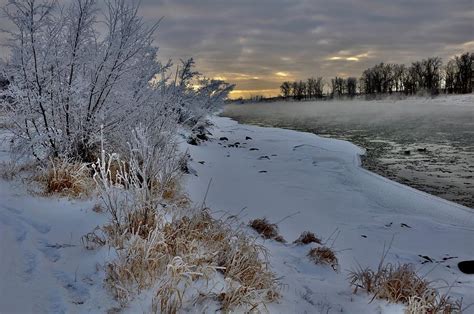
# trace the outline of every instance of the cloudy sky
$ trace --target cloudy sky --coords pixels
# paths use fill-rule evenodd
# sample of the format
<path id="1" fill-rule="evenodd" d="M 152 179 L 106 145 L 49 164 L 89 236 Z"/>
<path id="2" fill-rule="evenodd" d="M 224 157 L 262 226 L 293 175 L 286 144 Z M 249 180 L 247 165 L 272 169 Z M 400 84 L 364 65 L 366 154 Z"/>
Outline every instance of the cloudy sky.
<path id="1" fill-rule="evenodd" d="M 210 77 L 222 78 L 237 85 L 233 96 L 270 95 L 278 93 L 280 83 L 285 80 L 303 79 L 313 76 L 359 76 L 362 70 L 378 62 L 389 62 L 406 63 L 429 56 L 439 56 L 444 59 L 464 51 L 474 51 L 474 0 L 266 0 L 142 0 L 141 12 L 148 21 L 164 18 L 156 35 L 162 60 L 194 57 L 199 71 Z"/>

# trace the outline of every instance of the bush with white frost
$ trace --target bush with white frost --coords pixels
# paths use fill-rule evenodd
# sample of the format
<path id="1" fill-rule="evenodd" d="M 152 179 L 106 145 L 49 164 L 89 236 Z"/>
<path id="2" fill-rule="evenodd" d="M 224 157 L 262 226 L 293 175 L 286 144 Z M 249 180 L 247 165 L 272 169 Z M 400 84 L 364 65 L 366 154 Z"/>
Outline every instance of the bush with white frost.
<path id="1" fill-rule="evenodd" d="M 101 11 L 94 0 L 76 0 L 66 7 L 62 7 L 56 1 L 38 0 L 11 0 L 4 7 L 5 16 L 17 27 L 10 34 L 10 55 L 6 61 L 4 76 L 11 79 L 7 89 L 2 92 L 3 103 L 14 124 L 12 128 L 16 136 L 16 147 L 21 152 L 29 152 L 39 159 L 50 157 L 65 157 L 93 162 L 97 157 L 101 124 L 108 139 L 124 137 L 123 130 L 127 130 L 145 117 L 158 115 L 170 125 L 185 121 L 196 123 L 222 102 L 232 87 L 224 82 L 204 79 L 192 69 L 193 61 L 185 61 L 174 76 L 170 72 L 171 63 L 163 64 L 157 60 L 158 47 L 154 46 L 153 37 L 159 23 L 148 26 L 138 14 L 139 5 L 135 1 L 115 0 L 106 2 L 105 10 Z"/>

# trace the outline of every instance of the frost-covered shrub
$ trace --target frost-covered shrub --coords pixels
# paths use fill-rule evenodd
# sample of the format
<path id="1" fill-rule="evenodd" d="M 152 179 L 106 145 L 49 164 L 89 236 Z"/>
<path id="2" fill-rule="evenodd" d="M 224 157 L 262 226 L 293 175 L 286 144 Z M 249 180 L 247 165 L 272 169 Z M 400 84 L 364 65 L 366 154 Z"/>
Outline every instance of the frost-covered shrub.
<path id="1" fill-rule="evenodd" d="M 2 103 L 14 123 L 12 129 L 16 136 L 16 147 L 19 151 L 31 153 L 39 159 L 50 157 L 64 157 L 93 162 L 98 158 L 101 125 L 108 139 L 124 137 L 124 130 L 129 130 L 152 113 L 158 113 L 173 126 L 178 122 L 195 123 L 220 104 L 232 87 L 222 82 L 203 79 L 197 72 L 192 71 L 193 60 L 186 61 L 172 81 L 168 72 L 172 63 L 162 64 L 156 59 L 158 48 L 154 45 L 153 36 L 158 24 L 147 25 L 137 13 L 139 4 L 135 1 L 115 0 L 107 2 L 102 13 L 95 0 L 76 0 L 63 10 L 56 1 L 36 0 L 10 0 L 4 7 L 6 15 L 16 28 L 11 34 L 11 55 L 7 60 L 4 76 L 10 78 L 6 90 L 1 91 L 1 99 L 8 99 Z"/>

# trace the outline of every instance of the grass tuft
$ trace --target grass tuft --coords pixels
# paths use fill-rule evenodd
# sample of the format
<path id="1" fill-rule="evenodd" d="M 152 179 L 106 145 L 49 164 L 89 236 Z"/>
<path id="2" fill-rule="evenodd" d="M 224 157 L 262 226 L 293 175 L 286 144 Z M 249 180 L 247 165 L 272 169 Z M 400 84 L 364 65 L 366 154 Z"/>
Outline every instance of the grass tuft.
<path id="1" fill-rule="evenodd" d="M 321 244 L 322 243 L 320 239 L 313 233 L 308 231 L 306 231 L 302 233 L 301 234 L 298 239 L 297 239 L 292 243 L 299 245 L 304 245 L 308 244 L 313 243 Z"/>
<path id="2" fill-rule="evenodd" d="M 44 193 L 47 195 L 59 194 L 65 196 L 76 197 L 86 196 L 90 194 L 95 185 L 92 179 L 91 172 L 87 165 L 82 163 L 72 162 L 62 159 L 52 159 L 49 163 L 47 168 L 43 169 L 42 173 L 35 178 L 44 185 Z"/>
<path id="3" fill-rule="evenodd" d="M 334 271 L 338 271 L 339 263 L 338 265 L 338 260 L 335 254 L 330 248 L 326 247 L 318 247 L 312 249 L 308 252 L 308 256 L 315 264 L 319 264 L 328 265 L 332 267 Z"/>
<path id="4" fill-rule="evenodd" d="M 374 298 L 386 300 L 393 303 L 401 303 L 407 305 L 404 313 L 411 314 L 419 313 L 424 314 L 444 313 L 446 314 L 453 313 L 461 313 L 461 301 L 452 301 L 449 296 L 440 294 L 435 288 L 431 287 L 431 283 L 417 274 L 412 264 L 400 264 L 396 265 L 388 263 L 384 264 L 383 258 L 376 271 L 369 268 L 360 268 L 349 273 L 350 284 L 354 289 L 354 293 L 361 289 L 372 295 Z"/>
<path id="5" fill-rule="evenodd" d="M 270 223 L 266 218 L 260 218 L 262 219 L 257 219 L 251 220 L 248 225 L 252 228 L 258 233 L 265 239 L 273 239 L 276 241 L 284 243 L 286 242 L 284 238 L 278 234 L 278 226 L 275 224 Z"/>

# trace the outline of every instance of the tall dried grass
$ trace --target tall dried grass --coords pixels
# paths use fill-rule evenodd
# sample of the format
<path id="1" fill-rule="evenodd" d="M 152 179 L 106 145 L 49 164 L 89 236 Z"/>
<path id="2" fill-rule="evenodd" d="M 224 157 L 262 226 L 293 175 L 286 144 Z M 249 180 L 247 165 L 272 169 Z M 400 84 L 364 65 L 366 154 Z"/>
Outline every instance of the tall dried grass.
<path id="1" fill-rule="evenodd" d="M 51 160 L 45 168 L 41 169 L 40 174 L 35 177 L 35 179 L 44 185 L 44 193 L 47 195 L 57 194 L 65 196 L 76 197 L 88 196 L 93 190 L 95 186 L 92 176 L 91 170 L 87 164 L 75 162 L 64 159 L 57 158 Z"/>
<path id="2" fill-rule="evenodd" d="M 151 310 L 158 312 L 175 313 L 193 298 L 197 298 L 220 302 L 223 309 L 229 310 L 239 306 L 253 309 L 279 298 L 279 286 L 275 276 L 269 269 L 266 250 L 226 220 L 216 219 L 205 209 L 194 210 L 187 208 L 186 198 L 179 188 L 179 175 L 170 173 L 177 170 L 178 161 L 168 160 L 157 149 L 149 150 L 146 137 L 142 134 L 132 150 L 125 163 L 121 161 L 118 155 L 106 155 L 103 150 L 100 160 L 94 167 L 96 180 L 105 208 L 111 218 L 110 224 L 101 228 L 101 232 L 109 245 L 115 248 L 117 258 L 107 265 L 106 285 L 124 307 L 138 293 L 146 289 L 155 289 Z M 96 233 L 89 234 L 85 240 L 91 247 L 101 244 L 102 237 Z M 216 291 L 213 285 L 204 291 L 197 288 L 219 280 L 227 282 L 221 290 Z M 163 162 L 159 163 L 150 159 L 157 158 Z M 116 168 L 112 176 L 111 167 Z M 167 161 L 170 165 L 164 166 Z"/>
<path id="3" fill-rule="evenodd" d="M 388 252 L 384 250 L 384 253 L 377 269 L 375 270 L 360 267 L 356 270 L 352 270 L 349 274 L 349 280 L 351 285 L 354 289 L 354 293 L 361 289 L 373 295 L 373 299 L 383 299 L 393 303 L 400 303 L 408 305 L 405 312 L 411 314 L 418 313 L 425 314 L 444 313 L 442 314 L 457 313 L 461 313 L 461 301 L 456 300 L 452 300 L 445 294 L 441 294 L 433 287 L 429 281 L 417 274 L 413 265 L 409 264 L 399 264 L 383 263 Z"/>
<path id="4" fill-rule="evenodd" d="M 182 299 L 187 287 L 191 287 L 193 282 L 202 280 L 207 281 L 216 276 L 217 271 L 229 282 L 226 289 L 218 294 L 208 291 L 207 298 L 220 301 L 223 309 L 229 310 L 237 306 L 253 308 L 275 300 L 279 297 L 279 287 L 275 275 L 269 270 L 265 249 L 251 240 L 241 232 L 233 230 L 225 221 L 216 220 L 205 210 L 193 215 L 176 218 L 171 221 L 156 225 L 154 230 L 145 238 L 138 231 L 117 235 L 124 238 L 123 248 L 117 251 L 119 258 L 109 265 L 107 271 L 107 284 L 118 300 L 125 304 L 137 293 L 146 288 L 152 287 L 154 283 L 160 282 L 152 306 L 164 312 L 173 312 L 182 306 Z M 112 239 L 113 243 L 118 243 L 117 239 Z"/>

